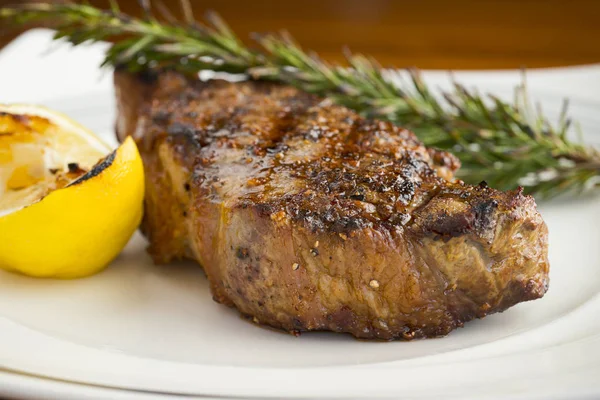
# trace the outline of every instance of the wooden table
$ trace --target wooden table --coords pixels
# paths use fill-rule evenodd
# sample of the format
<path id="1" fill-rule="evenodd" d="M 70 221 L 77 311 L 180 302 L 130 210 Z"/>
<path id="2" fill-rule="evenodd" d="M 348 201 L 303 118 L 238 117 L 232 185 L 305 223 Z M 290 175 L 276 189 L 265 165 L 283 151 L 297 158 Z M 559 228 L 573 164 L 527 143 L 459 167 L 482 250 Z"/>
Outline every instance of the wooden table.
<path id="1" fill-rule="evenodd" d="M 198 18 L 207 9 L 217 10 L 242 37 L 248 37 L 249 33 L 287 29 L 307 48 L 316 50 L 326 58 L 339 60 L 341 47 L 346 44 L 353 50 L 371 54 L 386 66 L 431 68 L 436 69 L 481 69 L 559 66 L 600 62 L 600 0 L 497 0 L 493 1 L 461 0 L 448 1 L 438 0 L 411 1 L 397 0 L 312 0 L 292 1 L 278 0 L 191 0 Z M 139 14 L 140 9 L 136 0 L 119 0 L 120 7 L 129 12 Z M 162 0 L 169 5 L 178 13 L 177 0 Z M 0 46 L 5 44 L 13 37 L 5 34 L 0 40 Z M 92 0 L 93 4 L 106 6 L 107 0 Z M 14 0 L 0 0 L 0 5 L 14 2 Z"/>

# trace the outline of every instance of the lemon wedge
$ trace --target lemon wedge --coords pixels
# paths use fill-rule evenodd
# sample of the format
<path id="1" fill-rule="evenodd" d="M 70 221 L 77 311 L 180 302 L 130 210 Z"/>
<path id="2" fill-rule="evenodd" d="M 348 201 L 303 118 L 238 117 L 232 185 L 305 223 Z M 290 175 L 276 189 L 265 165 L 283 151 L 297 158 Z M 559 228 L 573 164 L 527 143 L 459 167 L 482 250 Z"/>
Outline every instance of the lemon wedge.
<path id="1" fill-rule="evenodd" d="M 83 277 L 97 272 L 106 266 L 119 254 L 139 225 L 142 216 L 144 189 L 144 176 L 142 162 L 134 141 L 129 137 L 116 151 L 110 152 L 110 148 L 89 131 L 61 114 L 38 106 L 24 105 L 0 105 L 0 268 L 38 277 L 67 278 Z"/>

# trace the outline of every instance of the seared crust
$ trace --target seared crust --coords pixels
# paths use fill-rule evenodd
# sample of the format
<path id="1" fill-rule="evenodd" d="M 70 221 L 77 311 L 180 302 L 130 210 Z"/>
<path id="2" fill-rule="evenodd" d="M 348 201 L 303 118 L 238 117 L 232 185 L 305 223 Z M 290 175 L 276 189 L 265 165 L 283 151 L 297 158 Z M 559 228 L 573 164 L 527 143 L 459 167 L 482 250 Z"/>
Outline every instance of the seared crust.
<path id="1" fill-rule="evenodd" d="M 194 258 L 205 268 L 215 300 L 233 306 L 259 322 L 290 331 L 329 330 L 350 333 L 358 337 L 389 339 L 444 335 L 464 322 L 543 295 L 548 285 L 547 229 L 535 207 L 534 200 L 518 191 L 503 193 L 482 185 L 475 187 L 452 181 L 453 172 L 460 166 L 457 159 L 449 153 L 428 149 L 410 132 L 386 122 L 367 120 L 347 109 L 296 89 L 271 83 L 210 81 L 202 82 L 168 72 L 150 79 L 116 72 L 116 84 L 119 109 L 118 136 L 134 135 L 144 159 L 147 178 L 146 214 L 143 229 L 150 241 L 150 253 L 159 264 L 178 258 Z"/>

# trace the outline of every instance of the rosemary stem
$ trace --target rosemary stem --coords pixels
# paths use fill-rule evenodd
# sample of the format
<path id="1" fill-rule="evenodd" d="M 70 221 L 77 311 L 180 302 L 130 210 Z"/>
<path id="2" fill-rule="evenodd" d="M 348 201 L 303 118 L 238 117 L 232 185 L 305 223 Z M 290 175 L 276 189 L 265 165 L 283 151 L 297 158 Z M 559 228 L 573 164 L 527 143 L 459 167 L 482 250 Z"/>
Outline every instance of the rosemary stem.
<path id="1" fill-rule="evenodd" d="M 547 197 L 570 191 L 579 191 L 588 186 L 587 182 L 600 176 L 600 153 L 593 148 L 570 140 L 569 129 L 573 125 L 564 106 L 557 126 L 551 126 L 541 112 L 530 105 L 524 85 L 515 90 L 515 103 L 507 103 L 495 96 L 483 96 L 458 84 L 449 91 L 435 95 L 416 70 L 408 70 L 409 81 L 399 86 L 388 78 L 391 74 L 369 57 L 347 53 L 348 66 L 331 65 L 314 54 L 308 54 L 286 33 L 264 35 L 253 37 L 257 48 L 246 47 L 216 14 L 210 14 L 205 25 L 193 20 L 191 9 L 185 1 L 186 22 L 161 22 L 152 16 L 149 2 L 144 2 L 145 18 L 135 18 L 121 12 L 114 0 L 112 10 L 104 10 L 85 4 L 28 3 L 0 10 L 0 17 L 16 24 L 35 22 L 54 23 L 57 31 L 55 39 L 63 38 L 76 45 L 90 41 L 111 40 L 115 42 L 108 50 L 103 65 L 124 66 L 132 70 L 169 68 L 192 74 L 205 70 L 248 74 L 251 79 L 264 79 L 292 85 L 302 90 L 327 97 L 364 115 L 394 122 L 412 129 L 426 145 L 452 151 L 459 157 L 463 165 L 460 175 L 464 180 L 474 183 L 483 180 L 501 189 L 513 189 L 526 178 L 547 171 L 555 171 L 554 177 L 547 181 L 540 179 L 525 188 L 530 193 Z"/>

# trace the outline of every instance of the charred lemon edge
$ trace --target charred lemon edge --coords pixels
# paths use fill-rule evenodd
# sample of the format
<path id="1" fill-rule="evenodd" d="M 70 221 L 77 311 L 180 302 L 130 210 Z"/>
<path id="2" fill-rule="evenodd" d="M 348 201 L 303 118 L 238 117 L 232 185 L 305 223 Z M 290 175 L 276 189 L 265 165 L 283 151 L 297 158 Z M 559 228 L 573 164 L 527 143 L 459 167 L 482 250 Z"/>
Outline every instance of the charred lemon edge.
<path id="1" fill-rule="evenodd" d="M 111 166 L 115 160 L 118 148 L 110 153 L 99 161 L 92 169 L 76 179 L 71 182 L 63 188 L 57 189 L 49 193 L 35 201 L 29 204 L 5 214 L 1 214 L 1 209 L 0 212 L 0 219 L 7 216 L 25 209 L 39 203 L 54 193 L 58 191 L 67 189 L 74 186 L 82 184 L 100 175 Z"/>
<path id="2" fill-rule="evenodd" d="M 100 161 L 90 171 L 63 188 L 55 190 L 35 202 L 0 217 L 0 243 L 0 268 L 30 276 L 69 279 L 90 275 L 103 269 L 119 254 L 139 225 L 143 214 L 144 183 L 142 162 L 136 145 L 132 138 L 127 138 L 118 148 Z M 112 171 L 116 174 L 105 185 L 107 174 Z M 107 189 L 111 186 L 123 186 L 115 193 Z M 72 265 L 79 262 L 86 267 L 79 269 Z M 29 250 L 33 253 L 25 255 Z"/>
<path id="3" fill-rule="evenodd" d="M 64 189 L 70 186 L 80 183 L 97 175 L 110 166 L 114 160 L 116 149 L 111 152 L 111 147 L 97 136 L 91 130 L 75 121 L 63 113 L 38 104 L 16 103 L 12 104 L 0 103 L 0 115 L 10 115 L 16 117 L 25 117 L 29 116 L 44 119 L 57 128 L 70 134 L 75 135 L 83 139 L 92 148 L 100 153 L 108 154 L 103 157 L 98 156 L 99 161 L 88 171 L 83 175 L 68 184 Z M 26 205 L 6 212 L 0 209 L 0 218 L 13 214 L 39 202 L 55 191 L 53 191 Z M 103 163 L 110 158 L 109 164 Z M 0 132 L 0 137 L 4 134 Z"/>
<path id="4" fill-rule="evenodd" d="M 54 110 L 42 105 L 22 103 L 9 104 L 5 103 L 0 103 L 0 114 L 8 114 L 21 116 L 25 116 L 29 115 L 46 119 L 50 122 L 62 128 L 67 129 L 71 132 L 76 133 L 80 136 L 88 139 L 90 145 L 98 150 L 107 153 L 111 150 L 111 147 L 88 128 L 75 121 L 62 112 Z"/>

